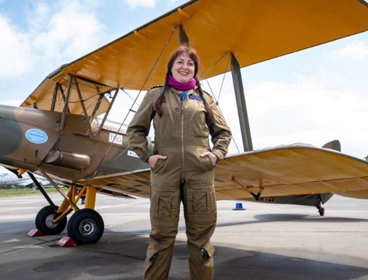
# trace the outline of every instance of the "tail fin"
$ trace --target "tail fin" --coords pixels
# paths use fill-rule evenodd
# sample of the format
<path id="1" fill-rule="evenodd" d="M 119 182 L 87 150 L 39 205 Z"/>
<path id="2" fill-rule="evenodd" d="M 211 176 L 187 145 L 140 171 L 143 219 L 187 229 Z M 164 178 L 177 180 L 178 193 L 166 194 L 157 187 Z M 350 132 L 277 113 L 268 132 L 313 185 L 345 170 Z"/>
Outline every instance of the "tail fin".
<path id="1" fill-rule="evenodd" d="M 323 145 L 322 148 L 330 149 L 335 150 L 341 152 L 341 145 L 339 141 L 340 140 L 335 140 L 331 141 Z"/>

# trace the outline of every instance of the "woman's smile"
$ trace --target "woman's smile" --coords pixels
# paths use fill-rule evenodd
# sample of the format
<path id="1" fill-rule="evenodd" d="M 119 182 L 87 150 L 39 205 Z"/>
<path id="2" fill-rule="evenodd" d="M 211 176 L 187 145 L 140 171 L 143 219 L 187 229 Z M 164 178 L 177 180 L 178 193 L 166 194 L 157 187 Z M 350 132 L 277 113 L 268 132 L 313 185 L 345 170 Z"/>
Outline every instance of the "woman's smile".
<path id="1" fill-rule="evenodd" d="M 193 61 L 189 56 L 188 54 L 184 53 L 182 55 L 178 56 L 174 62 L 174 63 L 171 70 L 173 77 L 176 81 L 183 83 L 187 83 L 188 82 L 194 77 L 195 65 Z"/>

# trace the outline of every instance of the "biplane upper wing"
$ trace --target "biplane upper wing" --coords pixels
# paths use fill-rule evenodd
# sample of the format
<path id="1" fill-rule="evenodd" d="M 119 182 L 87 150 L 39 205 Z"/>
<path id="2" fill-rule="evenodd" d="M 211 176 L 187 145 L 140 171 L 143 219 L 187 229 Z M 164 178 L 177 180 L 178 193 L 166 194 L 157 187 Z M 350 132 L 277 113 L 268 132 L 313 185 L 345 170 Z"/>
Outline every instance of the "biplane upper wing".
<path id="1" fill-rule="evenodd" d="M 215 172 L 216 199 L 243 199 L 250 198 L 259 193 L 262 197 L 326 193 L 334 193 L 357 198 L 368 198 L 368 162 L 337 152 L 305 145 L 291 145 L 254 151 L 228 157 L 218 163 Z M 98 177 L 88 182 L 102 189 L 114 188 L 115 192 L 119 190 L 126 194 L 147 197 L 149 193 L 149 184 L 150 174 L 149 170 L 142 170 L 131 173 L 124 173 L 111 176 Z"/>
<path id="2" fill-rule="evenodd" d="M 247 0 L 198 0 L 189 2 L 155 20 L 96 50 L 79 59 L 64 65 L 49 75 L 22 104 L 22 106 L 50 110 L 56 86 L 67 88 L 68 75 L 73 75 L 85 81 L 81 86 L 82 99 L 87 103 L 86 107 L 97 101 L 100 94 L 115 88 L 122 88 L 140 90 L 156 84 L 161 84 L 166 70 L 166 58 L 178 44 L 177 39 L 178 34 L 183 35 L 179 30 L 184 29 L 191 45 L 198 51 L 201 62 L 200 78 L 211 77 L 228 71 L 227 57 L 231 52 L 235 55 L 241 67 L 246 66 L 304 49 L 368 30 L 368 12 L 367 3 L 362 0 L 277 0 L 269 1 Z M 70 97 L 70 112 L 81 115 L 82 109 L 77 100 L 81 100 L 76 89 L 72 89 Z M 107 110 L 107 101 L 103 98 L 103 103 L 99 108 L 98 114 Z M 60 111 L 64 108 L 56 106 L 55 111 Z"/>

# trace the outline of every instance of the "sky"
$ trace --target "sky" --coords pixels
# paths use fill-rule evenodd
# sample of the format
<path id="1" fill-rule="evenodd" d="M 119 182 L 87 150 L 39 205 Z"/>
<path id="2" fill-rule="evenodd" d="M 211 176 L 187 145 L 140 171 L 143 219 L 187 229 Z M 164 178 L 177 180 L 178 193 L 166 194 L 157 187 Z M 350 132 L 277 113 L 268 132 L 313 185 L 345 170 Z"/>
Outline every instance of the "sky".
<path id="1" fill-rule="evenodd" d="M 343 152 L 362 159 L 368 155 L 368 32 L 247 67 L 242 69 L 243 82 L 254 150 L 296 143 L 305 143 L 319 147 L 332 140 L 340 140 Z M 70 62 L 118 38 L 186 2 L 171 0 L 71 0 L 67 1 L 25 0 L 0 0 L 0 82 L 0 104 L 19 106 L 47 75 L 65 63 Z M 221 88 L 222 76 L 201 82 L 205 88 L 219 98 L 219 106 L 232 130 L 234 137 L 230 147 L 230 154 L 242 151 L 241 137 L 236 110 L 234 93 L 230 72 L 224 75 L 224 84 Z"/>

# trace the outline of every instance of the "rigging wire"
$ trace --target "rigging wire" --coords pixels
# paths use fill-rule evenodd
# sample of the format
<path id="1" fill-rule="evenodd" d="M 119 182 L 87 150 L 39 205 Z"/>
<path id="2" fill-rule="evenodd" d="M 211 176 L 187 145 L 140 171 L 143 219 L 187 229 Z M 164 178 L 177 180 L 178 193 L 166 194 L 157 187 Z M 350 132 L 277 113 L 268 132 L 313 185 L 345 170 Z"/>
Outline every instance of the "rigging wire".
<path id="1" fill-rule="evenodd" d="M 178 26 L 174 26 L 168 38 L 164 44 L 160 52 L 150 70 L 141 87 L 129 110 L 128 111 L 120 125 L 119 129 L 116 131 L 120 131 L 128 117 L 130 112 L 131 112 L 133 107 L 136 103 L 148 80 L 156 66 L 168 44 L 170 41 L 174 33 Z M 117 133 L 112 140 L 110 144 L 106 150 L 104 155 L 98 167 L 95 172 L 96 173 L 99 168 L 105 160 L 106 156 L 108 153 L 117 136 Z M 125 149 L 116 156 L 117 157 L 128 149 L 128 147 Z M 122 88 L 119 89 L 124 91 L 126 91 Z M 117 93 L 118 92 L 114 93 L 117 94 Z"/>
<path id="2" fill-rule="evenodd" d="M 225 79 L 225 76 L 227 71 L 229 67 L 231 55 L 230 54 L 232 53 L 228 52 L 225 52 L 214 64 L 209 67 L 205 73 L 206 73 L 218 63 L 227 55 L 228 55 L 228 57 L 225 68 L 221 84 L 217 98 L 216 97 L 208 80 L 208 78 L 205 78 L 207 84 L 209 88 L 219 110 L 222 115 L 224 115 L 220 107 L 219 101 L 222 91 Z M 232 139 L 238 152 L 240 152 L 240 150 L 233 135 L 232 134 Z"/>
<path id="3" fill-rule="evenodd" d="M 126 97 L 127 95 L 129 99 L 134 102 L 135 98 L 127 91 L 123 88 L 121 89 L 126 95 Z M 140 106 L 140 102 L 136 101 L 137 106 L 139 107 Z"/>
<path id="4" fill-rule="evenodd" d="M 155 61 L 151 69 L 143 83 L 139 92 L 134 100 L 133 104 L 132 105 L 126 115 L 121 125 L 122 126 L 123 126 L 129 114 L 132 110 L 133 107 L 137 101 L 148 80 L 156 66 L 163 53 L 166 48 L 172 37 L 172 36 L 177 28 L 177 26 L 174 26 L 168 38 Z"/>
<path id="5" fill-rule="evenodd" d="M 203 73 L 204 79 L 208 79 L 207 74 L 211 69 L 215 66 L 225 57 L 227 57 L 225 56 L 231 53 L 228 51 L 227 51 L 223 53 L 224 54 L 220 56 L 211 66 L 207 68 L 207 70 Z"/>

